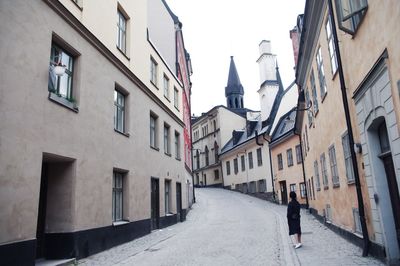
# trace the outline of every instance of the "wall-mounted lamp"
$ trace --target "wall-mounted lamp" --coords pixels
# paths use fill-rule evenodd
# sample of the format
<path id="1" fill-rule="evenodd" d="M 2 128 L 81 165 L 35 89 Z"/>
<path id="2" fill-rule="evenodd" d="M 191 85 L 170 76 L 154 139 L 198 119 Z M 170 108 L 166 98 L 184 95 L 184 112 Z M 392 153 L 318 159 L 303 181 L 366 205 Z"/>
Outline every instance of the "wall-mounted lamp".
<path id="1" fill-rule="evenodd" d="M 361 153 L 362 151 L 362 145 L 359 143 L 354 143 L 354 152 L 357 153 Z"/>
<path id="2" fill-rule="evenodd" d="M 66 66 L 61 64 L 61 62 L 60 62 L 52 64 L 54 65 L 54 66 L 53 70 L 54 74 L 60 77 L 64 75 L 66 68 Z"/>

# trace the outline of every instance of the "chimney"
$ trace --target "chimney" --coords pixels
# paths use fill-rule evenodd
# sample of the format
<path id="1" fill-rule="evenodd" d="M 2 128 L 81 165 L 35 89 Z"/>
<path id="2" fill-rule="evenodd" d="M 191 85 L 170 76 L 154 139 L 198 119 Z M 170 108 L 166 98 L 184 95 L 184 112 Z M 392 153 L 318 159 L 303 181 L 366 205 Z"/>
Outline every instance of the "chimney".
<path id="1" fill-rule="evenodd" d="M 292 46 L 293 50 L 294 60 L 295 66 L 294 64 L 294 69 L 296 69 L 297 65 L 299 49 L 299 36 L 300 38 L 299 32 L 297 26 L 296 26 L 291 30 L 290 31 L 290 37 L 292 41 Z"/>

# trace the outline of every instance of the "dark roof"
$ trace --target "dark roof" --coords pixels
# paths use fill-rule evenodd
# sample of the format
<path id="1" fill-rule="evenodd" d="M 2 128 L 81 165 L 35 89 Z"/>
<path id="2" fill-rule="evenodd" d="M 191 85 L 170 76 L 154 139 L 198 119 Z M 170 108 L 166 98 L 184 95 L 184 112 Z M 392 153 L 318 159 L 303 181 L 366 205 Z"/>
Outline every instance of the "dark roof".
<path id="1" fill-rule="evenodd" d="M 272 138 L 271 144 L 278 142 L 280 140 L 286 136 L 291 135 L 291 133 L 294 133 L 295 126 L 296 120 L 296 107 L 295 107 L 281 117 L 280 118 L 272 134 Z"/>
<path id="2" fill-rule="evenodd" d="M 179 24 L 181 28 L 181 22 L 180 22 L 178 17 L 174 14 L 168 5 L 165 0 L 161 0 L 164 5 L 172 18 L 175 24 Z"/>
<path id="3" fill-rule="evenodd" d="M 230 66 L 229 71 L 227 86 L 225 89 L 225 96 L 227 96 L 231 94 L 239 94 L 244 95 L 244 92 L 243 87 L 240 81 L 239 77 L 234 61 L 233 56 L 231 56 Z"/>

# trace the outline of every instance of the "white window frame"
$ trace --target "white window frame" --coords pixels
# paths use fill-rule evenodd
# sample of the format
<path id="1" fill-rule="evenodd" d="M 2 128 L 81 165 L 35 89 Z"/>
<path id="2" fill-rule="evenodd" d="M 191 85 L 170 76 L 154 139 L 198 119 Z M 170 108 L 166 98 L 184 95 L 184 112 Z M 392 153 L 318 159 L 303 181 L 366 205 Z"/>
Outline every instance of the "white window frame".
<path id="1" fill-rule="evenodd" d="M 168 155 L 170 155 L 170 126 L 166 124 L 164 124 L 164 130 L 163 134 L 164 138 L 164 153 Z"/>
<path id="2" fill-rule="evenodd" d="M 124 15 L 122 11 L 118 9 L 117 14 L 118 18 L 117 25 L 117 45 L 118 49 L 126 55 L 127 51 L 127 28 L 128 18 Z"/>
<path id="3" fill-rule="evenodd" d="M 174 86 L 174 106 L 178 111 L 179 109 L 179 93 L 178 89 Z"/>
<path id="4" fill-rule="evenodd" d="M 172 206 L 171 199 L 171 180 L 165 180 L 164 188 L 165 194 L 164 193 L 165 199 L 165 214 L 169 214 L 172 213 L 171 206 Z"/>
<path id="5" fill-rule="evenodd" d="M 157 133 L 157 127 L 158 117 L 152 114 L 150 114 L 150 146 L 157 149 L 158 148 Z"/>
<path id="6" fill-rule="evenodd" d="M 150 57 L 150 79 L 151 83 L 157 87 L 158 65 L 154 58 L 152 57 Z"/>
<path id="7" fill-rule="evenodd" d="M 331 71 L 332 75 L 334 76 L 338 69 L 338 63 L 336 53 L 336 49 L 335 42 L 332 30 L 332 23 L 331 19 L 334 19 L 330 16 L 329 15 L 325 25 L 325 28 L 327 36 L 328 48 L 330 57 Z"/>
<path id="8" fill-rule="evenodd" d="M 123 94 L 120 90 L 116 89 L 114 91 L 114 129 L 119 132 L 124 133 L 125 133 L 126 125 L 125 120 L 126 122 L 126 95 Z"/>
<path id="9" fill-rule="evenodd" d="M 169 100 L 170 98 L 170 94 L 169 96 L 170 92 L 169 91 L 170 81 L 167 75 L 165 74 L 164 73 L 163 80 L 164 96 L 166 98 Z"/>
<path id="10" fill-rule="evenodd" d="M 254 165 L 253 164 L 253 159 L 252 152 L 249 152 L 248 154 L 249 168 L 249 169 L 253 169 Z"/>
<path id="11" fill-rule="evenodd" d="M 262 166 L 263 162 L 262 161 L 262 152 L 261 148 L 258 148 L 257 151 L 257 162 L 258 166 Z"/>
<path id="12" fill-rule="evenodd" d="M 180 136 L 179 132 L 175 131 L 175 155 L 176 159 L 178 159 L 179 160 L 181 156 L 180 155 Z"/>
<path id="13" fill-rule="evenodd" d="M 350 147 L 348 131 L 344 135 L 342 135 L 342 144 L 344 157 L 345 163 L 346 172 L 347 182 L 350 184 L 355 182 L 355 178 L 353 164 L 352 160 Z"/>
<path id="14" fill-rule="evenodd" d="M 314 173 L 316 180 L 316 190 L 319 191 L 321 190 L 321 186 L 319 172 L 318 162 L 316 159 L 314 162 Z"/>
<path id="15" fill-rule="evenodd" d="M 302 161 L 302 156 L 301 145 L 299 144 L 295 146 L 296 154 L 297 165 L 298 163 L 299 165 Z"/>
<path id="16" fill-rule="evenodd" d="M 329 188 L 328 175 L 327 167 L 326 162 L 326 158 L 325 153 L 322 153 L 320 157 L 321 170 L 322 174 L 322 178 L 324 189 L 328 189 Z"/>
<path id="17" fill-rule="evenodd" d="M 288 167 L 294 166 L 293 165 L 293 155 L 292 148 L 288 149 L 287 148 L 286 154 L 287 152 L 287 163 Z"/>
<path id="18" fill-rule="evenodd" d="M 322 52 L 321 47 L 319 47 L 316 55 L 316 59 L 318 72 L 319 81 L 320 89 L 320 93 L 321 101 L 322 101 L 327 93 L 327 88 L 325 76 L 323 63 Z"/>
<path id="19" fill-rule="evenodd" d="M 74 102 L 73 95 L 73 85 L 74 69 L 74 65 L 75 57 L 73 56 L 64 49 L 55 43 L 52 43 L 51 47 L 50 64 L 49 79 L 48 90 L 53 93 L 54 93 L 60 97 L 64 98 L 71 102 Z M 65 66 L 65 72 L 63 76 L 59 76 L 54 73 L 54 67 L 59 64 Z"/>
<path id="20" fill-rule="evenodd" d="M 340 182 L 339 178 L 338 169 L 337 163 L 335 146 L 333 145 L 331 145 L 328 149 L 329 156 L 330 162 L 331 173 L 332 177 L 332 181 L 333 187 L 337 187 L 340 186 Z"/>
<path id="21" fill-rule="evenodd" d="M 313 68 L 311 71 L 310 78 L 310 82 L 312 95 L 313 107 L 313 111 L 315 116 L 316 116 L 319 110 L 318 102 L 317 91 L 315 82 L 315 78 Z"/>
<path id="22" fill-rule="evenodd" d="M 113 173 L 112 188 L 112 221 L 115 222 L 122 221 L 123 219 L 123 214 L 124 188 L 124 173 L 114 171 Z"/>

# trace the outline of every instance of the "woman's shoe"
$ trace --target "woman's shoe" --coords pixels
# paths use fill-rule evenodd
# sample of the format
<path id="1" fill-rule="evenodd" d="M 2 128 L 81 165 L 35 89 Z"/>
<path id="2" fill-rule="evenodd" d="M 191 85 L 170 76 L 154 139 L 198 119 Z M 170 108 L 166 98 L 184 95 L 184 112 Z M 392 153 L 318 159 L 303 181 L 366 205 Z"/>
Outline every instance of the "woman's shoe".
<path id="1" fill-rule="evenodd" d="M 302 245 L 303 244 L 299 243 L 297 244 L 296 244 L 294 248 L 297 249 L 301 247 Z"/>

